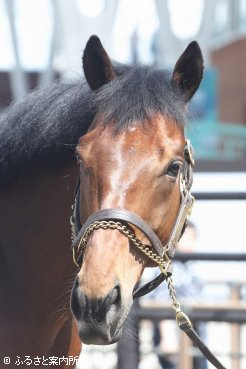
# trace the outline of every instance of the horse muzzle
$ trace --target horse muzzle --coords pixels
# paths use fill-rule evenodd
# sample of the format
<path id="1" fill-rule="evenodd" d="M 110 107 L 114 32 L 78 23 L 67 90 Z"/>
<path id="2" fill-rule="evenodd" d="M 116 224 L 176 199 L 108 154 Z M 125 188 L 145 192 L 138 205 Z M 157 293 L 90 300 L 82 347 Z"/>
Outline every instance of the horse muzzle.
<path id="1" fill-rule="evenodd" d="M 72 290 L 71 297 L 71 309 L 78 326 L 79 336 L 82 342 L 86 344 L 90 344 L 105 345 L 117 342 L 121 336 L 122 330 L 122 326 L 128 312 L 123 303 L 120 285 L 116 285 L 105 297 L 92 299 L 87 297 L 79 286 L 78 277 L 76 277 Z"/>

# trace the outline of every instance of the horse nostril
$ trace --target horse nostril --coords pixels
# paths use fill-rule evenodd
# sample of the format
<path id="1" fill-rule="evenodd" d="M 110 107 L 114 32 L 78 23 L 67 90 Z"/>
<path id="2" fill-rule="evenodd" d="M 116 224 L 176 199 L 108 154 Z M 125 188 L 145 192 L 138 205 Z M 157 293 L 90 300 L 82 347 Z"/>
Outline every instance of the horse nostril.
<path id="1" fill-rule="evenodd" d="M 118 284 L 113 290 L 111 296 L 111 303 L 115 305 L 119 305 L 121 301 L 121 296 L 120 287 Z"/>
<path id="2" fill-rule="evenodd" d="M 106 318 L 108 323 L 109 323 L 113 322 L 115 318 L 121 309 L 121 290 L 119 285 L 115 286 L 110 295 L 110 304 L 108 307 L 107 315 Z"/>

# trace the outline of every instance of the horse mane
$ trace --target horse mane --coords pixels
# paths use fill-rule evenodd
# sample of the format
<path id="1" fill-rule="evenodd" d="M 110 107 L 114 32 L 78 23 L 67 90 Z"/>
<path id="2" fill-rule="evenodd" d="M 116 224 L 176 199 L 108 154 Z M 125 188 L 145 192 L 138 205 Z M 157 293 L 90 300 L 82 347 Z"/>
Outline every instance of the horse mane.
<path id="1" fill-rule="evenodd" d="M 131 67 L 119 64 L 114 64 L 114 68 L 118 77 L 96 92 L 92 92 L 85 81 L 81 80 L 53 84 L 49 87 L 38 89 L 11 106 L 1 115 L 0 124 L 0 187 L 5 187 L 20 178 L 35 175 L 45 170 L 54 170 L 66 166 L 74 160 L 74 150 L 79 138 L 86 133 L 97 112 L 103 112 L 103 120 L 105 125 L 113 121 L 116 130 L 120 131 L 125 129 L 135 122 L 144 122 L 149 120 L 153 114 L 159 112 L 183 127 L 186 117 L 185 105 L 179 93 L 166 74 L 148 67 Z"/>

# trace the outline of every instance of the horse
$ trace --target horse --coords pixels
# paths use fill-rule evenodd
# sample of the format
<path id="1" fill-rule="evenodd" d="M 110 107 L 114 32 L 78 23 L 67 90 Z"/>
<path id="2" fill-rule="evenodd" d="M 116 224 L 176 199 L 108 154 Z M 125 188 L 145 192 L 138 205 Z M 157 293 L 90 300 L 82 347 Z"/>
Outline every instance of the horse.
<path id="1" fill-rule="evenodd" d="M 181 200 L 180 187 L 180 178 L 185 166 L 185 149 L 186 141 L 184 131 L 187 119 L 188 103 L 198 88 L 203 75 L 203 58 L 197 41 L 191 42 L 176 63 L 172 73 L 145 66 L 133 66 L 112 62 L 97 36 L 92 36 L 87 43 L 83 55 L 83 67 L 85 80 L 58 83 L 35 91 L 28 96 L 14 104 L 2 114 L 0 128 L 0 207 L 1 211 L 0 254 L 0 323 L 1 361 L 6 356 L 10 362 L 7 368 L 14 368 L 18 359 L 34 368 L 34 358 L 41 358 L 40 365 L 51 365 L 47 358 L 64 358 L 56 362 L 58 368 L 73 367 L 75 363 L 65 362 L 65 357 L 78 356 L 82 342 L 88 344 L 110 344 L 119 340 L 133 301 L 133 292 L 145 268 L 158 265 L 134 245 L 137 241 L 145 245 L 148 241 L 148 234 L 136 226 L 136 218 L 142 219 L 147 228 L 151 228 L 164 245 L 168 240 L 178 214 Z M 70 246 L 70 219 L 75 187 L 77 196 L 74 208 L 78 232 L 89 217 L 109 209 L 135 214 L 131 224 L 126 220 L 115 227 L 99 227 L 91 230 L 79 255 L 73 264 Z"/>

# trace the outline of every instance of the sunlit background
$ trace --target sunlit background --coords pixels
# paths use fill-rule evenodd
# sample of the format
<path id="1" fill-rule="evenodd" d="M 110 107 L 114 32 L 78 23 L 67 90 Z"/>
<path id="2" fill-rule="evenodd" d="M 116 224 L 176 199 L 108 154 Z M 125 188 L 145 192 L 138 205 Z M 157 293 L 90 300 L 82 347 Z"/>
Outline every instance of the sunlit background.
<path id="1" fill-rule="evenodd" d="M 246 0 L 64 0 L 0 0 L 0 109 L 4 110 L 14 100 L 18 99 L 38 86 L 43 86 L 57 80 L 76 78 L 83 78 L 81 57 L 86 42 L 90 35 L 97 33 L 112 59 L 125 63 L 140 63 L 152 65 L 158 68 L 172 69 L 177 59 L 189 42 L 195 39 L 199 42 L 204 56 L 206 69 L 204 79 L 199 90 L 190 105 L 191 116 L 187 134 L 194 146 L 196 155 L 196 164 L 193 191 L 199 194 L 204 192 L 233 194 L 235 200 L 197 201 L 191 219 L 196 228 L 196 248 L 193 252 L 224 253 L 245 253 L 246 175 Z M 206 288 L 206 302 L 218 302 L 227 301 L 229 307 L 231 302 L 231 285 L 238 287 L 237 305 L 245 300 L 246 266 L 246 262 L 196 262 L 196 269 Z M 231 369 L 246 368 L 246 347 L 245 326 L 235 325 L 231 328 L 228 324 L 211 323 L 207 328 L 207 339 L 214 347 Z M 117 368 L 117 359 L 114 347 L 105 349 L 102 354 L 98 348 L 86 348 L 80 359 L 81 369 Z M 153 350 L 146 343 L 139 347 L 146 347 L 141 351 L 139 368 L 161 369 L 162 367 Z M 142 329 L 142 338 L 148 341 L 151 328 L 146 324 Z M 237 339 L 239 352 L 232 358 L 232 348 L 231 343 Z M 181 368 L 177 360 L 177 353 L 172 353 L 176 363 L 174 367 Z M 214 289 L 206 287 L 214 283 L 220 284 Z M 125 365 L 121 363 L 119 367 L 123 369 Z"/>

